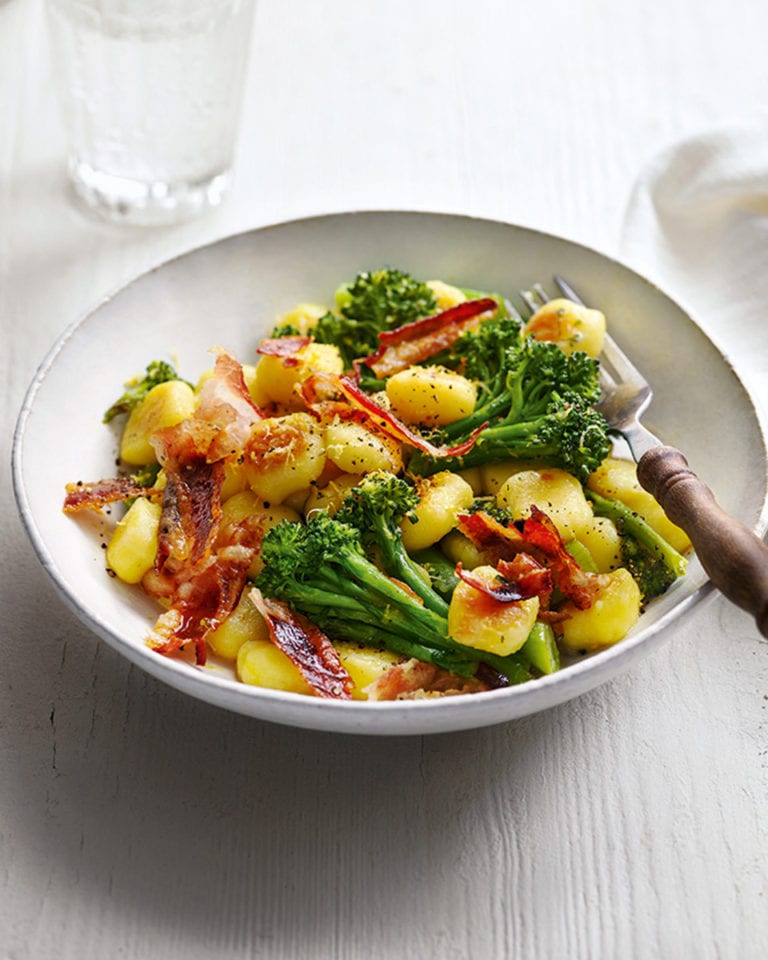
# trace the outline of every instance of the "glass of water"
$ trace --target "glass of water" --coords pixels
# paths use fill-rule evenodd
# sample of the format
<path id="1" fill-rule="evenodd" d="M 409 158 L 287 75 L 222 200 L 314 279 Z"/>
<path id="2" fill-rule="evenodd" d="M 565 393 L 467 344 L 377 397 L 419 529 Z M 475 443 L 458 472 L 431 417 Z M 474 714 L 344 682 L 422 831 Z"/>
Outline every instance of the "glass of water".
<path id="1" fill-rule="evenodd" d="M 47 0 L 52 47 L 68 143 L 68 174 L 76 195 L 89 208 L 115 221 L 140 224 L 165 224 L 180 221 L 219 202 L 228 186 L 238 127 L 255 0 Z"/>

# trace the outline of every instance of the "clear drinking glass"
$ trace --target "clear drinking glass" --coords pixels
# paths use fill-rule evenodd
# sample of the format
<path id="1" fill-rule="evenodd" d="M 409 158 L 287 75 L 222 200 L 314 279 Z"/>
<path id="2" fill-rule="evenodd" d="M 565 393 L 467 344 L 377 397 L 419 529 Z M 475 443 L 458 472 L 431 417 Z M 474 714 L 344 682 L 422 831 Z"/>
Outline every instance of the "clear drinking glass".
<path id="1" fill-rule="evenodd" d="M 88 207 L 114 220 L 142 224 L 174 223 L 219 202 L 228 185 L 238 127 L 255 0 L 47 0 L 52 47 L 68 142 L 68 173 L 76 194 Z"/>

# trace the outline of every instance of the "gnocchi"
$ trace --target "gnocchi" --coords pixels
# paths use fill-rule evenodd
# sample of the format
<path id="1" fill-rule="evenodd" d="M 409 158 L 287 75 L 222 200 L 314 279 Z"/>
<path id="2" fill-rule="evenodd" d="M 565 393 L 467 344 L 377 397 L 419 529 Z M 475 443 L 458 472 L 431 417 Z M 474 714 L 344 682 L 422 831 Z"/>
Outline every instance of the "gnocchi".
<path id="1" fill-rule="evenodd" d="M 394 374 L 386 380 L 386 393 L 395 414 L 410 424 L 419 424 L 432 427 L 443 426 L 461 419 L 473 413 L 477 395 L 477 387 L 464 376 L 441 367 L 417 367 L 413 366 Z"/>

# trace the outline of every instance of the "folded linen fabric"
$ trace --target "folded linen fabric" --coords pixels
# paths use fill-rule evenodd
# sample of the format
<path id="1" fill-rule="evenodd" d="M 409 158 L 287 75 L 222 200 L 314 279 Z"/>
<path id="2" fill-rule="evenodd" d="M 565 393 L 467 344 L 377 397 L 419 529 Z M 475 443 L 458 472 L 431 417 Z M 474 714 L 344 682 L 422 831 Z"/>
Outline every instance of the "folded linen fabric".
<path id="1" fill-rule="evenodd" d="M 639 270 L 685 306 L 731 362 L 765 416 L 768 412 L 768 116 L 760 122 L 743 123 L 694 137 L 668 147 L 650 161 L 635 184 L 624 218 L 621 246 L 622 259 Z"/>

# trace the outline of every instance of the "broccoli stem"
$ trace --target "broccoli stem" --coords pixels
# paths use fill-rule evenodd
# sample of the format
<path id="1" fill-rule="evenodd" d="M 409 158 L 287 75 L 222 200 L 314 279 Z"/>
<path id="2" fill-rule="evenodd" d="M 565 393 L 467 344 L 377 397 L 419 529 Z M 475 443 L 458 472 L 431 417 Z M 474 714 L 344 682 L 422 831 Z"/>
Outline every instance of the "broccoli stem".
<path id="1" fill-rule="evenodd" d="M 501 394 L 496 396 L 484 405 L 475 409 L 471 414 L 442 428 L 442 435 L 446 441 L 457 439 L 469 434 L 475 429 L 484 423 L 490 421 L 504 413 L 509 404 L 509 395 Z"/>
<path id="2" fill-rule="evenodd" d="M 399 579 L 412 589 L 417 596 L 421 598 L 427 608 L 442 616 L 447 616 L 448 605 L 444 599 L 437 594 L 421 575 L 418 569 L 414 567 L 411 559 L 405 550 L 400 537 L 394 533 L 385 519 L 376 515 L 372 520 L 375 528 L 383 566 L 393 576 Z"/>
<path id="3" fill-rule="evenodd" d="M 534 625 L 527 639 L 520 652 L 530 663 L 534 667 L 544 675 L 548 675 L 560 669 L 560 657 L 553 630 L 551 626 L 538 620 Z"/>
<path id="4" fill-rule="evenodd" d="M 450 597 L 459 580 L 455 570 L 455 564 L 448 559 L 437 547 L 430 547 L 414 554 L 412 559 L 428 573 L 434 590 L 444 597 Z"/>
<path id="5" fill-rule="evenodd" d="M 664 563 L 677 578 L 686 574 L 687 559 L 676 550 L 637 513 L 620 501 L 607 498 L 585 487 L 585 493 L 592 503 L 596 514 L 610 519 L 621 526 L 622 530 L 640 542 Z"/>
<path id="6" fill-rule="evenodd" d="M 537 420 L 513 424 L 503 424 L 488 428 L 481 433 L 471 450 L 461 456 L 438 459 L 420 451 L 416 451 L 409 462 L 409 472 L 422 476 L 429 476 L 441 470 L 459 470 L 509 458 L 559 462 L 561 458 L 561 449 L 558 441 L 543 440 L 538 434 L 538 429 L 542 422 L 552 418 L 541 418 Z"/>
<path id="7" fill-rule="evenodd" d="M 323 622 L 317 624 L 335 638 L 386 649 L 406 657 L 433 664 L 438 667 L 464 677 L 474 676 L 478 667 L 478 660 L 467 658 L 449 651 L 425 645 L 378 626 L 355 624 L 330 616 L 320 618 Z"/>

